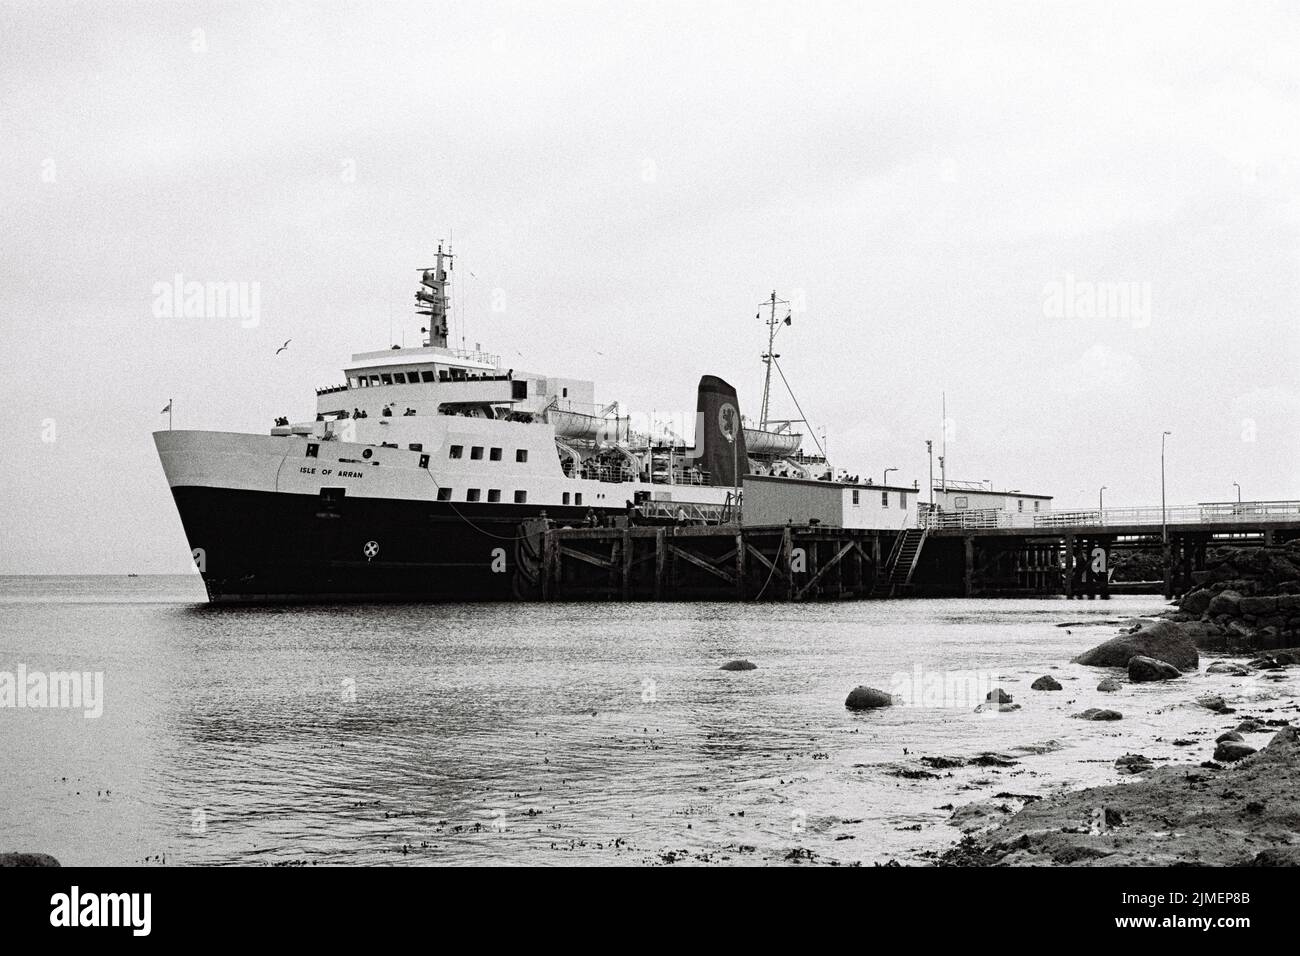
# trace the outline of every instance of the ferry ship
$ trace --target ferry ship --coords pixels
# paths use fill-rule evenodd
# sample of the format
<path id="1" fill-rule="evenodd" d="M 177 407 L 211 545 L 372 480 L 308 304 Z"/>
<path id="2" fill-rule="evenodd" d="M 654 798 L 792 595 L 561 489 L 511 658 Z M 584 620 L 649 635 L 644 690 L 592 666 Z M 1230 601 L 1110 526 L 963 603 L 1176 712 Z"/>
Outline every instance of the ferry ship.
<path id="1" fill-rule="evenodd" d="M 736 519 L 746 473 L 807 479 L 831 476 L 824 456 L 802 454 L 802 436 L 787 422 L 768 428 L 766 390 L 761 428 L 744 425 L 735 389 L 719 377 L 704 374 L 699 383 L 693 440 L 634 429 L 616 404 L 596 405 L 594 382 L 505 368 L 498 356 L 449 346 L 451 249 L 439 245 L 432 268 L 421 269 L 415 309 L 426 321 L 422 345 L 354 354 L 341 384 L 317 390 L 314 419 L 294 424 L 281 417 L 267 435 L 171 429 L 154 433 L 156 447 L 208 597 L 214 603 L 261 602 L 526 599 L 536 595 L 541 531 L 549 526 L 609 523 L 717 523 Z M 773 293 L 767 360 L 769 385 L 777 300 Z"/>

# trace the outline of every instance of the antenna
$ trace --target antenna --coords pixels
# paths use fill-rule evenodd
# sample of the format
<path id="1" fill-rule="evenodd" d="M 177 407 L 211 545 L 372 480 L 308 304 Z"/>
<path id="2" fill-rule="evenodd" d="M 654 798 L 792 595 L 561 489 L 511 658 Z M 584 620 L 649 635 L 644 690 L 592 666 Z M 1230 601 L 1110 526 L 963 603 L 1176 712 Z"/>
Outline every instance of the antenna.
<path id="1" fill-rule="evenodd" d="M 448 338 L 448 323 L 449 297 L 447 293 L 448 274 L 447 270 L 453 258 L 449 248 L 445 254 L 441 240 L 437 249 L 435 266 L 421 270 L 421 289 L 416 291 L 417 314 L 430 317 L 424 346 L 446 347 Z"/>
<path id="2" fill-rule="evenodd" d="M 766 430 L 769 420 L 769 403 L 772 366 L 776 357 L 773 352 L 774 338 L 779 324 L 776 318 L 776 308 L 778 304 L 789 306 L 789 301 L 778 299 L 774 290 L 765 304 L 760 302 L 760 308 L 764 305 L 770 305 L 770 312 L 767 321 L 769 336 L 767 350 L 762 357 L 766 369 L 759 425 L 760 429 Z M 790 325 L 790 318 L 788 314 L 783 322 Z"/>

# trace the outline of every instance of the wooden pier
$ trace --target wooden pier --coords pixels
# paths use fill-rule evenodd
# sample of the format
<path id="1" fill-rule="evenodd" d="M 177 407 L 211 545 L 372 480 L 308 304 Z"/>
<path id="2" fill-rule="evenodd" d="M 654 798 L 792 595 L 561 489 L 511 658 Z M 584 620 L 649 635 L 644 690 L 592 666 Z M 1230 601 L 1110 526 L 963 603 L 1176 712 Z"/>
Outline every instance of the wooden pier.
<path id="1" fill-rule="evenodd" d="M 744 528 L 734 525 L 538 529 L 532 573 L 526 573 L 524 585 L 542 600 L 711 601 L 806 601 L 864 599 L 872 594 L 881 572 L 882 554 L 888 555 L 898 532 L 787 525 Z"/>
<path id="2" fill-rule="evenodd" d="M 1217 516 L 1214 512 L 1191 521 L 1186 509 L 1170 509 L 1167 531 L 1145 513 L 1128 522 L 1099 520 L 1097 515 L 1005 516 L 992 526 L 911 528 L 890 530 L 840 528 L 818 523 L 774 525 L 674 524 L 603 527 L 559 527 L 542 517 L 526 523 L 516 546 L 515 596 L 522 600 L 649 600 L 818 601 L 912 596 L 1000 597 L 1064 595 L 1068 598 L 1108 598 L 1113 591 L 1130 590 L 1110 582 L 1113 555 L 1128 548 L 1163 552 L 1164 593 L 1171 597 L 1188 589 L 1205 565 L 1207 549 L 1222 545 L 1271 547 L 1300 536 L 1300 503 L 1287 503 L 1277 514 Z"/>

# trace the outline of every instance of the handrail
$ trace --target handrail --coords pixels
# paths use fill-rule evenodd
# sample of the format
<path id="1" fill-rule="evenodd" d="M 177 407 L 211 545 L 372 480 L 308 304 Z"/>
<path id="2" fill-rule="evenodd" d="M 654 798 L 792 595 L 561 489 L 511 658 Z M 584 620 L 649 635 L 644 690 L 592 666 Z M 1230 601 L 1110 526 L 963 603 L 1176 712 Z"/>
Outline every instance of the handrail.
<path id="1" fill-rule="evenodd" d="M 1259 502 L 1221 503 L 1192 506 L 1173 506 L 1163 509 L 1157 506 L 1021 513 L 994 509 L 918 512 L 918 526 L 933 530 L 958 529 L 1038 528 L 1132 526 L 1136 525 L 1158 527 L 1162 524 L 1252 524 L 1271 521 L 1300 520 L 1300 500 Z"/>

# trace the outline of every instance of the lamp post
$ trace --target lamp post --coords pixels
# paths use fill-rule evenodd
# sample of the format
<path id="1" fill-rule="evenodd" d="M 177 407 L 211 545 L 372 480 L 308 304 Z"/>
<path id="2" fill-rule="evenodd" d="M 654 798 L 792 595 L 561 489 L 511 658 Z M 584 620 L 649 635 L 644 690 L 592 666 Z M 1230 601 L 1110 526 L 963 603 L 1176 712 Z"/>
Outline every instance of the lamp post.
<path id="1" fill-rule="evenodd" d="M 1104 492 L 1108 486 L 1102 486 L 1099 490 L 1099 512 L 1102 512 L 1102 520 L 1104 520 Z"/>
<path id="2" fill-rule="evenodd" d="M 929 463 L 929 509 L 932 513 L 934 508 L 933 491 L 933 469 L 934 465 L 933 446 L 932 440 L 926 440 L 927 452 Z"/>
<path id="3" fill-rule="evenodd" d="M 1167 519 L 1165 468 L 1165 452 L 1166 440 L 1172 433 L 1166 430 L 1162 432 L 1161 453 L 1161 472 L 1162 532 L 1162 551 L 1164 571 L 1164 587 L 1166 599 L 1172 597 L 1171 588 L 1172 584 Z"/>
<path id="4" fill-rule="evenodd" d="M 1236 489 L 1237 495 L 1237 502 L 1239 506 L 1242 500 L 1241 497 L 1241 485 L 1235 481 L 1232 483 Z"/>
<path id="5" fill-rule="evenodd" d="M 882 484 L 887 485 L 888 481 L 888 476 L 889 472 L 898 470 L 900 470 L 896 467 L 885 468 L 882 480 Z"/>

